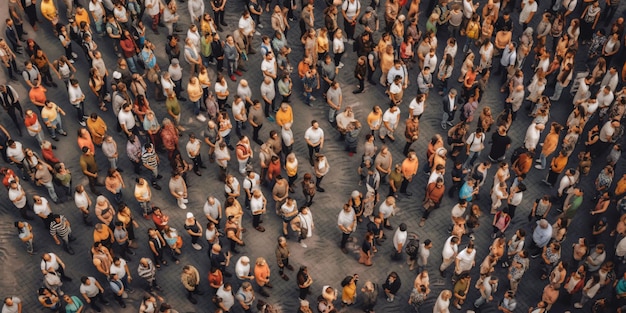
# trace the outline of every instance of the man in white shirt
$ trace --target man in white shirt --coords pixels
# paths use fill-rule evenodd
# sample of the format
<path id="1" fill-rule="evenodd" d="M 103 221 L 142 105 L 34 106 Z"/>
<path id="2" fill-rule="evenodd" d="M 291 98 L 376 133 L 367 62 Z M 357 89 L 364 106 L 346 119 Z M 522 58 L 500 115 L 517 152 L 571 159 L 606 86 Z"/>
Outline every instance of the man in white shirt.
<path id="1" fill-rule="evenodd" d="M 222 207 L 220 201 L 215 198 L 215 197 L 212 196 L 208 196 L 203 208 L 203 211 L 207 219 L 208 220 L 218 226 L 222 216 Z"/>
<path id="2" fill-rule="evenodd" d="M 390 108 L 385 111 L 383 115 L 383 124 L 381 128 L 379 133 L 380 139 L 384 142 L 387 136 L 392 142 L 395 141 L 394 133 L 398 125 L 400 114 L 400 109 L 395 105 L 391 105 Z"/>
<path id="3" fill-rule="evenodd" d="M 136 124 L 134 116 L 131 110 L 131 104 L 127 103 L 125 103 L 122 108 L 118 114 L 118 121 L 122 129 L 126 135 L 130 137 L 130 135 L 134 132 Z"/>
<path id="4" fill-rule="evenodd" d="M 476 252 L 473 242 L 470 242 L 468 246 L 460 252 L 457 255 L 455 259 L 455 269 L 453 281 L 455 281 L 461 274 L 465 272 L 469 272 L 475 265 L 475 260 Z"/>
<path id="5" fill-rule="evenodd" d="M 192 160 L 194 173 L 198 176 L 201 176 L 200 168 L 206 168 L 202 161 L 200 150 L 201 146 L 201 141 L 196 138 L 195 134 L 191 133 L 189 136 L 189 140 L 186 145 L 186 149 L 188 157 Z"/>
<path id="6" fill-rule="evenodd" d="M 311 166 L 314 166 L 313 157 L 313 153 L 319 153 L 322 148 L 323 150 L 324 138 L 324 134 L 323 130 L 319 127 L 319 123 L 315 120 L 311 120 L 311 126 L 305 132 L 304 138 L 307 144 L 309 153 L 309 158 Z"/>
<path id="7" fill-rule="evenodd" d="M 338 221 L 337 223 L 339 228 L 342 233 L 342 238 L 340 248 L 341 246 L 341 250 L 345 255 L 349 251 L 345 248 L 348 241 L 350 234 L 355 230 L 356 224 L 356 215 L 354 211 L 350 205 L 344 204 L 342 211 L 338 214 Z"/>
<path id="8" fill-rule="evenodd" d="M 521 4 L 522 9 L 519 16 L 519 23 L 524 27 L 521 29 L 525 30 L 532 19 L 535 13 L 537 12 L 538 6 L 537 2 L 534 0 L 523 0 Z"/>
<path id="9" fill-rule="evenodd" d="M 442 277 L 445 277 L 445 270 L 455 261 L 458 251 L 458 244 L 460 240 L 457 236 L 450 236 L 446 241 L 443 248 L 442 253 L 442 262 L 439 268 L 440 273 Z"/>
<path id="10" fill-rule="evenodd" d="M 90 276 L 81 276 L 81 284 L 79 290 L 86 302 L 90 304 L 90 307 L 96 311 L 101 311 L 101 308 L 96 304 L 96 300 L 100 301 L 103 305 L 109 305 L 109 302 L 103 297 L 104 289 L 98 281 L 94 277 Z"/>
<path id="11" fill-rule="evenodd" d="M 70 103 L 76 108 L 77 112 L 77 118 L 80 125 L 84 127 L 87 124 L 85 123 L 86 117 L 84 111 L 84 104 L 85 96 L 78 82 L 78 80 L 74 79 L 70 79 L 70 83 L 68 87 L 68 92 Z"/>
<path id="12" fill-rule="evenodd" d="M 235 266 L 235 273 L 238 279 L 241 280 L 250 280 L 254 279 L 254 275 L 250 275 L 250 271 L 251 267 L 250 264 L 250 260 L 247 256 L 243 256 L 241 257 L 240 257 Z"/>
<path id="13" fill-rule="evenodd" d="M 15 206 L 15 207 L 19 209 L 21 217 L 28 220 L 33 220 L 33 218 L 28 215 L 28 203 L 26 194 L 21 185 L 16 181 L 14 180 L 10 182 L 8 192 L 8 196 L 10 200 Z"/>
<path id="14" fill-rule="evenodd" d="M 265 55 L 263 60 L 261 63 L 261 70 L 263 74 L 264 78 L 267 77 L 272 78 L 270 79 L 275 80 L 277 77 L 277 64 L 272 51 L 268 51 Z"/>
<path id="15" fill-rule="evenodd" d="M 403 249 L 407 240 L 408 235 L 407 231 L 407 227 L 405 223 L 401 223 L 394 234 L 393 241 L 394 248 L 395 250 L 393 255 L 391 256 L 395 260 L 400 260 L 402 255 Z"/>

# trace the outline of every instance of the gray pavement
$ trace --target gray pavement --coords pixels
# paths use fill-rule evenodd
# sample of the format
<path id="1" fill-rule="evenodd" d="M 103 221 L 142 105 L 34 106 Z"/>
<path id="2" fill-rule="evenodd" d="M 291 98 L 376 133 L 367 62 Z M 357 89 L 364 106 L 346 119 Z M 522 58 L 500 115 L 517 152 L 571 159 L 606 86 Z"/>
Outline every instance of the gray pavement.
<path id="1" fill-rule="evenodd" d="M 410 272 L 404 262 L 390 261 L 391 239 L 387 240 L 373 259 L 374 266 L 366 267 L 357 263 L 359 246 L 365 231 L 365 224 L 360 224 L 354 236 L 350 254 L 344 255 L 339 249 L 340 233 L 336 226 L 337 214 L 353 189 L 364 191 L 363 187 L 357 185 L 358 177 L 356 170 L 360 161 L 361 150 L 353 157 L 348 156 L 337 132 L 328 124 L 326 105 L 319 99 L 309 108 L 301 100 L 301 84 L 294 75 L 293 105 L 295 118 L 294 131 L 296 137 L 295 150 L 300 162 L 299 177 L 313 169 L 308 165 L 306 143 L 301 138 L 311 119 L 317 119 L 325 131 L 326 141 L 323 151 L 330 159 L 331 171 L 324 180 L 325 193 L 318 193 L 312 206 L 316 227 L 306 250 L 290 239 L 291 265 L 307 265 L 314 281 L 309 299 L 313 305 L 323 286 L 327 284 L 339 289 L 342 277 L 356 273 L 360 275 L 359 289 L 367 279 L 381 285 L 389 271 L 397 271 L 403 283 L 395 302 L 387 303 L 381 294 L 376 308 L 377 312 L 411 312 L 407 302 L 415 272 Z M 71 256 L 55 245 L 48 233 L 37 220 L 33 221 L 36 255 L 29 257 L 18 240 L 12 223 L 20 217 L 3 192 L 0 205 L 0 261 L 4 266 L 0 267 L 0 297 L 14 295 L 23 299 L 25 313 L 42 311 L 35 294 L 42 283 L 39 271 L 39 256 L 45 252 L 56 252 L 67 264 L 67 273 L 75 280 L 62 286 L 66 293 L 78 295 L 79 276 L 93 275 L 104 284 L 104 277 L 96 272 L 90 261 L 89 248 L 92 243 L 92 229 L 83 225 L 72 200 L 51 207 L 53 211 L 66 215 L 72 223 L 73 233 L 78 239 L 74 244 L 75 255 Z M 442 285 L 433 283 L 439 279 L 437 270 L 441 257 L 441 248 L 448 235 L 449 210 L 455 203 L 446 196 L 441 208 L 433 213 L 425 226 L 421 228 L 417 225 L 422 212 L 421 204 L 427 177 L 420 172 L 409 188 L 413 197 L 399 197 L 397 204 L 401 211 L 390 221 L 395 228 L 402 221 L 423 240 L 429 238 L 435 243 L 427 268 L 431 275 L 432 291 L 421 312 L 429 312 L 440 290 L 452 288 L 448 278 Z M 232 265 L 240 255 L 247 255 L 253 260 L 261 255 L 267 259 L 272 270 L 273 289 L 267 301 L 280 304 L 285 312 L 296 312 L 298 305 L 295 272 L 287 272 L 291 279 L 287 282 L 280 279 L 273 252 L 280 232 L 280 219 L 269 209 L 264 224 L 267 231 L 259 234 L 252 227 L 249 213 L 244 218 L 246 246 L 239 249 L 241 253 L 233 257 Z M 214 195 L 223 202 L 223 183 L 217 180 L 217 167 L 207 162 L 206 145 L 203 149 L 203 157 L 209 168 L 200 176 L 188 175 L 189 202 L 187 211 L 179 209 L 167 189 L 168 167 L 166 155 L 161 155 L 164 178 L 161 182 L 162 191 L 154 191 L 154 200 L 170 217 L 170 225 L 182 231 L 185 212 L 191 212 L 201 217 L 205 196 Z M 179 312 L 213 312 L 214 307 L 207 292 L 196 306 L 187 301 L 179 279 L 183 264 L 192 264 L 200 270 L 202 290 L 208 291 L 207 275 L 209 268 L 206 241 L 201 252 L 192 250 L 188 235 L 183 235 L 185 243 L 180 265 L 172 264 L 159 270 L 157 279 L 164 290 L 160 295 Z M 146 229 L 153 226 L 151 221 L 141 219 L 140 210 L 132 195 L 135 176 L 124 152 L 120 151 L 120 161 L 127 187 L 123 195 L 140 225 L 137 231 L 139 250 L 130 265 L 135 280 L 132 284 L 136 291 L 129 296 L 127 309 L 121 309 L 113 302 L 104 312 L 136 312 L 143 295 L 143 284 L 136 274 L 138 256 L 148 256 Z M 364 120 L 374 104 L 386 108 L 388 101 L 381 86 L 368 85 L 365 93 L 356 96 L 351 93 L 357 82 L 353 77 L 354 60 L 350 45 L 342 61 L 346 64 L 337 78 L 342 84 L 345 104 L 354 106 L 357 119 Z M 64 120 L 70 135 L 57 143 L 56 155 L 71 168 L 75 185 L 87 183 L 78 166 L 79 150 L 74 141 L 77 126 L 65 91 L 60 88 L 49 88 L 48 96 L 70 113 Z M 445 134 L 439 126 L 441 98 L 433 91 L 427 102 L 427 109 L 421 120 L 421 137 L 413 147 L 423 165 L 428 140 L 435 133 Z M 539 182 L 546 173 L 532 169 L 527 180 L 528 190 L 507 235 L 511 236 L 515 229 L 523 227 L 530 231 L 526 218 L 534 200 L 545 192 L 554 193 Z M 539 280 L 538 260 L 533 260 L 517 294 L 518 312 L 524 312 L 539 300 L 546 282 Z M 86 111 L 98 113 L 108 122 L 110 131 L 120 147 L 124 147 L 126 139 L 115 131 L 115 120 L 110 112 L 100 113 L 88 86 L 86 74 L 89 67 L 82 53 L 74 44 L 80 58 L 75 65 L 82 89 L 87 94 Z M 488 213 L 490 200 L 488 190 L 482 190 L 479 204 L 485 214 L 476 235 L 477 266 L 488 253 L 491 218 Z M 585 203 L 571 227 L 564 245 L 563 259 L 569 259 L 571 243 L 579 237 L 588 235 L 591 221 L 585 216 L 587 208 L 592 208 L 591 196 L 585 196 Z M 29 37 L 34 38 L 45 50 L 51 59 L 61 56 L 64 51 L 44 21 L 37 33 L 28 26 Z M 502 111 L 504 98 L 495 83 L 490 83 L 478 108 L 490 106 L 495 115 Z M 246 64 L 248 71 L 243 76 L 249 81 L 255 97 L 259 96 L 258 89 L 262 76 L 259 69 L 260 57 L 257 53 Z M 512 149 L 521 145 L 530 119 L 521 110 L 509 133 L 513 140 Z M 561 101 L 553 105 L 551 121 L 564 122 L 570 109 L 571 97 L 565 92 Z M 493 302 L 485 305 L 481 312 L 496 312 L 498 303 L 507 287 L 506 270 L 498 266 L 495 273 L 501 280 L 499 290 Z M 165 52 L 165 29 L 161 28 L 161 35 L 157 36 L 147 29 L 147 38 L 156 43 L 160 67 L 167 68 Z M 294 22 L 288 37 L 293 49 L 290 61 L 295 68 L 302 53 L 298 38 L 298 25 Z M 239 1 L 231 1 L 227 6 L 226 20 L 229 25 L 222 34 L 233 31 L 242 6 Z M 396 164 L 402 161 L 404 123 L 400 123 L 395 143 L 389 144 Z M 183 110 L 183 126 L 199 135 L 205 126 L 192 117 L 191 106 Z M 595 161 L 590 175 L 582 178 L 581 186 L 592 195 L 593 181 L 602 167 L 602 160 Z M 114 53 L 108 40 L 96 38 L 112 73 L 114 66 Z M 401 108 L 405 120 L 411 95 L 415 92 L 416 73 L 414 68 L 410 73 L 410 85 Z M 9 126 L 12 122 L 3 114 L 1 120 L 15 138 L 31 148 L 37 143 L 29 136 L 18 137 Z M 22 82 L 11 84 L 19 91 L 22 105 L 27 108 L 33 108 Z M 151 105 L 160 119 L 166 116 L 164 103 L 151 100 Z M 45 189 L 22 183 L 29 195 L 46 195 Z M 98 148 L 97 155 L 101 178 L 109 165 Z M 463 310 L 469 309 L 479 292 L 472 287 Z M 266 139 L 270 130 L 279 130 L 276 124 L 265 122 L 261 138 Z M 183 30 L 188 24 L 186 4 L 179 5 Z M 321 26 L 323 2 L 316 4 L 316 25 Z M 563 312 L 572 306 L 566 301 L 557 304 L 551 312 Z M 270 34 L 269 17 L 264 15 L 262 34 Z M 459 51 L 453 76 L 457 77 L 463 54 Z M 622 161 L 617 167 L 615 181 L 625 172 Z M 357 312 L 362 301 L 360 297 L 357 304 L 341 311 Z M 299 187 L 294 195 L 300 204 L 304 201 Z M 446 37 L 439 36 L 439 56 Z M 234 95 L 236 84 L 229 80 L 229 88 Z M 228 279 L 237 290 L 240 283 L 232 278 Z M 575 151 L 568 166 L 576 166 Z M 478 268 L 472 271 L 473 283 L 478 277 Z M 422 27 L 427 17 L 421 12 L 420 18 Z M 264 189 L 269 202 L 273 206 L 269 191 Z M 234 305 L 232 312 L 241 312 L 239 305 Z M 386 195 L 387 185 L 383 184 L 380 190 Z M 553 210 L 549 220 L 553 223 L 556 214 Z M 577 60 L 577 68 L 584 62 L 580 56 Z M 259 38 L 255 37 L 253 45 L 259 47 Z M 386 230 L 387 237 L 391 238 L 394 232 Z M 230 170 L 236 173 L 236 165 L 231 164 Z M 0 15 L 3 21 L 7 12 L 3 10 Z M 462 248 L 469 242 L 464 236 Z M 180 144 L 186 143 L 187 137 L 183 136 Z M 514 22 L 517 35 L 520 26 Z M 321 100 L 321 91 L 314 95 Z M 542 3 L 540 12 L 548 5 Z M 102 193 L 109 196 L 105 189 L 101 188 Z M 244 133 L 251 135 L 250 127 Z M 589 305 L 581 311 L 590 311 Z M 453 79 L 452 86 L 459 87 Z M 108 290 L 107 298 L 113 299 Z M 25 57 L 19 56 L 19 64 Z M 260 169 L 257 160 L 254 167 Z M 579 294 L 572 299 L 579 300 Z"/>

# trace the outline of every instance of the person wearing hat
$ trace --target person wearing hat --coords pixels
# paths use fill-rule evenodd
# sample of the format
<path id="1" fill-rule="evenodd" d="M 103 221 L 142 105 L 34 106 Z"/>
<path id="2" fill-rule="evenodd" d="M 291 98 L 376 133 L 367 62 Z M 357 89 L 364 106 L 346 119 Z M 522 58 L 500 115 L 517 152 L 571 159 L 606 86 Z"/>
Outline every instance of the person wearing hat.
<path id="1" fill-rule="evenodd" d="M 201 224 L 197 221 L 192 212 L 187 212 L 186 217 L 184 228 L 191 237 L 192 247 L 196 250 L 201 250 L 203 245 L 200 245 L 198 241 L 202 236 L 202 228 Z"/>
<path id="2" fill-rule="evenodd" d="M 359 23 L 363 25 L 366 32 L 371 33 L 378 31 L 379 27 L 379 20 L 377 14 L 376 14 L 374 9 L 370 6 L 368 6 L 365 11 L 365 13 L 360 19 Z"/>

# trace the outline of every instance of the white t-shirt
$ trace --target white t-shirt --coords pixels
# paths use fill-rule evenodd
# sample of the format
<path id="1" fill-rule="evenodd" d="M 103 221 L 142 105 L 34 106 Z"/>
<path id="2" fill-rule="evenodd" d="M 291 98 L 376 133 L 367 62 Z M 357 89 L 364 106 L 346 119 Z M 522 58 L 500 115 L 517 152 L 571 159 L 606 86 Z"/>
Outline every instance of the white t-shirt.
<path id="1" fill-rule="evenodd" d="M 78 208 L 88 208 L 89 204 L 88 200 L 88 196 L 85 190 L 81 193 L 75 192 L 74 196 L 75 204 Z"/>
<path id="2" fill-rule="evenodd" d="M 239 20 L 238 25 L 239 29 L 243 29 L 244 34 L 249 35 L 253 32 L 254 32 L 254 28 L 253 23 L 254 23 L 251 17 L 245 18 L 242 16 Z"/>
<path id="3" fill-rule="evenodd" d="M 40 215 L 42 214 L 46 216 L 50 215 L 52 212 L 48 206 L 48 201 L 46 198 L 42 197 L 41 198 L 41 204 L 39 204 L 35 203 L 33 206 L 33 210 L 36 215 Z"/>
<path id="4" fill-rule="evenodd" d="M 309 141 L 313 144 L 315 145 L 319 144 L 324 137 L 324 133 L 322 129 L 318 127 L 317 129 L 312 128 L 314 127 L 310 127 L 305 131 L 305 135 L 304 138 Z"/>
<path id="5" fill-rule="evenodd" d="M 415 98 L 410 102 L 409 106 L 409 110 L 410 108 L 412 111 L 413 116 L 417 116 L 423 114 L 424 110 L 424 101 L 420 102 L 417 101 L 417 98 Z"/>
<path id="6" fill-rule="evenodd" d="M 27 202 L 27 198 L 25 194 L 20 200 L 16 201 L 14 200 L 22 194 L 22 189 L 21 185 L 17 184 L 17 189 L 10 189 L 8 190 L 8 194 L 9 198 L 18 209 L 20 209 L 24 208 Z"/>
<path id="7" fill-rule="evenodd" d="M 276 61 L 273 57 L 271 60 L 264 59 L 261 64 L 261 70 L 263 73 L 264 77 L 270 77 L 266 75 L 265 74 L 266 71 L 271 74 L 276 75 Z"/>
<path id="8" fill-rule="evenodd" d="M 118 274 L 118 277 L 121 279 L 126 276 L 125 266 L 127 264 L 125 260 L 120 258 L 120 264 L 121 265 L 117 266 L 113 263 L 111 264 L 110 269 L 110 273 L 111 275 L 116 274 Z"/>
<path id="9" fill-rule="evenodd" d="M 355 213 L 353 209 L 348 212 L 342 209 L 338 216 L 338 225 L 348 228 L 352 227 L 353 222 L 355 217 Z"/>
<path id="10" fill-rule="evenodd" d="M 79 289 L 81 294 L 86 294 L 89 298 L 94 297 L 99 294 L 99 290 L 95 283 L 96 279 L 93 277 L 87 277 L 90 281 L 90 285 L 82 284 L 81 284 Z"/>
<path id="11" fill-rule="evenodd" d="M 220 286 L 216 293 L 216 295 L 222 299 L 222 304 L 224 308 L 228 310 L 234 305 L 235 299 L 232 293 L 232 291 L 228 291 L 224 290 L 224 285 L 223 285 L 221 286 Z"/>
<path id="12" fill-rule="evenodd" d="M 379 207 L 379 212 L 383 214 L 383 216 L 385 219 L 391 217 L 394 211 L 394 207 L 390 205 L 387 204 L 386 201 L 383 201 Z"/>
<path id="13" fill-rule="evenodd" d="M 12 148 L 9 146 L 6 147 L 6 154 L 8 158 L 14 158 L 18 161 L 21 162 L 25 157 L 25 155 L 22 148 L 22 144 L 19 142 L 15 141 L 15 148 Z"/>
<path id="14" fill-rule="evenodd" d="M 401 113 L 399 107 L 395 112 L 391 112 L 391 110 L 387 109 L 383 115 L 383 119 L 382 117 L 383 122 L 387 122 L 391 127 L 392 129 L 396 129 L 399 120 L 400 114 Z"/>
<path id="15" fill-rule="evenodd" d="M 92 17 L 95 16 L 99 18 L 102 18 L 105 14 L 104 15 L 104 10 L 102 4 L 102 0 L 96 0 L 96 4 L 95 4 L 91 1 L 89 1 L 89 11 L 92 12 Z"/>
<path id="16" fill-rule="evenodd" d="M 356 0 L 352 1 L 348 0 L 345 0 L 342 5 L 342 10 L 347 13 L 346 14 L 347 17 L 352 18 L 356 15 L 357 12 L 360 8 L 360 1 Z"/>
<path id="17" fill-rule="evenodd" d="M 402 231 L 398 228 L 394 234 L 393 241 L 394 246 L 397 252 L 397 250 L 400 244 L 403 246 L 405 245 L 407 238 L 408 234 L 407 231 Z"/>
<path id="18" fill-rule="evenodd" d="M 43 270 L 47 271 L 48 269 L 53 268 L 54 270 L 58 270 L 60 265 L 57 260 L 57 256 L 53 253 L 48 253 L 49 257 L 50 255 L 50 260 L 48 261 L 44 261 L 43 258 L 40 264 L 40 268 L 43 272 Z"/>
<path id="19" fill-rule="evenodd" d="M 223 84 L 216 83 L 215 86 L 215 92 L 218 93 L 223 93 L 227 91 L 228 89 L 227 83 L 222 85 Z M 217 98 L 217 95 L 216 96 Z"/>
<path id="20" fill-rule="evenodd" d="M 189 153 L 192 151 L 197 151 L 200 147 L 201 143 L 200 140 L 196 139 L 194 142 L 188 141 L 187 145 L 186 143 L 186 148 L 187 154 L 189 158 L 193 158 L 191 154 Z"/>
<path id="21" fill-rule="evenodd" d="M 476 253 L 476 249 L 472 249 L 472 251 L 468 253 L 468 252 L 467 248 L 461 251 L 456 257 L 456 259 L 460 261 L 459 262 L 458 273 L 471 270 L 475 257 Z"/>
<path id="22" fill-rule="evenodd" d="M 74 105 L 78 105 L 80 102 L 80 100 L 83 96 L 84 95 L 80 87 L 81 86 L 74 87 L 73 85 L 69 85 L 68 90 L 69 97 L 70 103 Z"/>
<path id="23" fill-rule="evenodd" d="M 221 206 L 221 204 L 219 200 L 215 199 L 213 205 L 211 205 L 207 200 L 205 203 L 203 209 L 205 215 L 210 215 L 213 219 L 217 219 L 219 216 L 219 209 Z"/>
<path id="24" fill-rule="evenodd" d="M 241 261 L 241 257 L 237 262 L 235 268 L 235 272 L 237 277 L 242 280 L 244 279 L 243 276 L 250 276 L 250 263 L 249 263 L 246 265 L 244 265 Z"/>
<path id="25" fill-rule="evenodd" d="M 124 110 L 120 110 L 119 114 L 118 115 L 118 120 L 120 125 L 124 125 L 128 131 L 129 131 L 134 128 L 136 124 L 135 121 L 132 111 L 125 112 Z"/>
<path id="26" fill-rule="evenodd" d="M 537 1 L 535 1 L 531 4 L 530 5 L 529 0 L 523 0 L 524 7 L 520 13 L 519 18 L 519 23 L 522 24 L 527 20 L 531 13 L 532 13 L 536 12 L 538 8 Z"/>
<path id="27" fill-rule="evenodd" d="M 477 152 L 482 150 L 482 145 L 485 139 L 485 134 L 483 133 L 480 137 L 476 136 L 476 133 L 472 133 L 468 138 L 465 143 L 470 146 L 469 150 L 472 152 Z"/>
<path id="28" fill-rule="evenodd" d="M 242 114 L 242 111 L 245 112 L 245 102 L 242 100 L 238 101 L 233 102 L 232 106 L 233 118 L 237 121 L 244 122 L 248 119 L 245 113 Z M 238 119 L 237 116 L 240 116 L 241 120 Z"/>
<path id="29" fill-rule="evenodd" d="M 451 245 L 451 241 L 454 236 L 450 236 L 446 241 L 443 248 L 442 253 L 442 257 L 446 259 L 452 258 L 457 251 L 458 251 L 458 244 Z"/>
<path id="30" fill-rule="evenodd" d="M 255 198 L 257 197 L 252 197 L 250 200 L 250 209 L 253 215 L 258 215 L 263 208 L 263 197 Z"/>

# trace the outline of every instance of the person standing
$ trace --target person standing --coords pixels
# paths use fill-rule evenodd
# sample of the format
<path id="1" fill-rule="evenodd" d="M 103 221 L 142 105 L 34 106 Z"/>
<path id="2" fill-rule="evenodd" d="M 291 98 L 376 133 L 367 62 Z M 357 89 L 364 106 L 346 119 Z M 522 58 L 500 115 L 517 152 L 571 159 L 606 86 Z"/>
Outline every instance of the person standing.
<path id="1" fill-rule="evenodd" d="M 402 166 L 402 170 L 403 180 L 400 189 L 400 193 L 410 197 L 413 194 L 407 191 L 408 186 L 417 172 L 419 163 L 415 151 L 410 150 L 408 153 L 407 158 L 403 161 Z"/>
<path id="2" fill-rule="evenodd" d="M 18 115 L 16 115 L 16 110 L 20 112 L 19 117 L 23 124 L 24 117 L 24 113 L 21 105 L 19 101 L 19 95 L 13 87 L 9 85 L 0 85 L 0 103 L 7 113 L 13 122 L 17 131 L 20 137 L 22 136 L 22 131 L 20 123 L 18 121 Z"/>
<path id="3" fill-rule="evenodd" d="M 319 123 L 315 120 L 311 120 L 311 126 L 305 132 L 304 138 L 307 144 L 309 153 L 309 158 L 311 166 L 315 165 L 314 164 L 314 153 L 320 153 L 320 151 L 323 147 L 324 143 L 324 131 L 320 128 Z"/>
<path id="4" fill-rule="evenodd" d="M 152 173 L 151 178 L 151 183 L 154 188 L 161 191 L 161 188 L 156 181 L 162 178 L 158 171 L 159 158 L 155 151 L 154 147 L 152 143 L 146 143 L 143 148 L 141 156 L 141 160 L 144 167 L 148 169 Z"/>
<path id="5" fill-rule="evenodd" d="M 63 243 L 63 249 L 71 255 L 74 255 L 74 250 L 70 247 L 70 242 L 75 240 L 75 238 L 71 236 L 72 232 L 71 228 L 70 223 L 63 215 L 53 214 L 49 229 L 50 234 L 53 238 L 56 244 L 60 245 L 62 239 Z"/>
<path id="6" fill-rule="evenodd" d="M 94 156 L 94 151 L 92 151 L 87 147 L 81 147 L 82 154 L 80 158 L 80 164 L 83 174 L 88 177 L 89 182 L 89 186 L 92 193 L 97 194 L 96 186 L 104 186 L 102 183 L 98 182 L 98 168 Z"/>
<path id="7" fill-rule="evenodd" d="M 199 295 L 205 294 L 199 290 L 200 278 L 198 271 L 194 266 L 190 265 L 184 265 L 181 275 L 181 281 L 188 294 L 187 298 L 192 304 L 197 304 L 197 299 L 193 297 L 194 294 Z"/>
<path id="8" fill-rule="evenodd" d="M 440 266 L 439 270 L 442 277 L 445 277 L 445 271 L 456 259 L 458 252 L 458 244 L 461 240 L 455 236 L 450 236 L 446 241 L 443 248 L 442 255 L 443 260 Z"/>
<path id="9" fill-rule="evenodd" d="M 108 306 L 109 302 L 103 298 L 104 289 L 98 281 L 94 277 L 90 276 L 82 276 L 81 279 L 80 292 L 84 299 L 86 303 L 90 304 L 91 308 L 100 313 L 101 309 L 96 303 L 96 299 L 103 304 Z"/>
<path id="10" fill-rule="evenodd" d="M 341 250 L 344 254 L 348 254 L 348 250 L 346 249 L 346 245 L 351 234 L 355 229 L 357 222 L 356 215 L 353 209 L 348 204 L 344 204 L 343 208 L 338 217 L 338 226 L 342 234 L 342 238 L 340 246 Z"/>
<path id="11" fill-rule="evenodd" d="M 202 246 L 197 242 L 202 236 L 202 227 L 191 212 L 186 213 L 186 218 L 184 228 L 191 237 L 192 247 L 196 250 L 201 250 Z"/>

